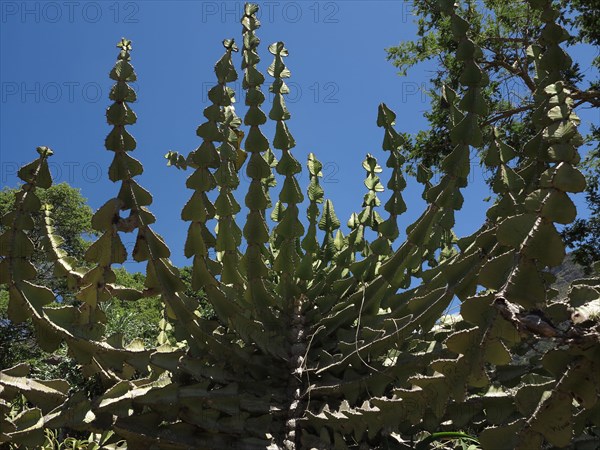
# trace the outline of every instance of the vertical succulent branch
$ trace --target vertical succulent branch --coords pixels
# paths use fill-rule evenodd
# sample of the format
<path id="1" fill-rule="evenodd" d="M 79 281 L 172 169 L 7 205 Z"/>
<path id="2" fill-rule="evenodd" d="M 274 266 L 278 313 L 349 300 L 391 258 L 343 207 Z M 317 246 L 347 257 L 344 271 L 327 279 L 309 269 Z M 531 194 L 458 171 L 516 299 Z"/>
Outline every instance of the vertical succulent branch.
<path id="1" fill-rule="evenodd" d="M 288 301 L 299 292 L 293 286 L 292 279 L 301 256 L 300 252 L 299 238 L 304 235 L 304 228 L 298 217 L 298 203 L 302 202 L 304 198 L 295 175 L 301 172 L 301 165 L 293 156 L 290 151 L 295 145 L 295 141 L 285 122 L 291 117 L 283 96 L 289 93 L 289 89 L 283 80 L 291 76 L 290 72 L 285 65 L 283 59 L 289 54 L 282 41 L 269 45 L 269 52 L 274 56 L 274 60 L 267 70 L 274 80 L 269 89 L 274 95 L 273 104 L 268 117 L 276 122 L 276 129 L 273 143 L 274 147 L 282 151 L 282 155 L 276 167 L 277 173 L 285 177 L 279 196 L 280 209 L 284 203 L 286 208 L 281 212 L 278 225 L 274 228 L 275 244 L 277 252 L 272 268 L 281 275 L 280 289 L 283 296 Z"/>
<path id="2" fill-rule="evenodd" d="M 246 91 L 246 103 L 248 110 L 244 118 L 244 124 L 249 127 L 248 134 L 245 141 L 245 149 L 250 155 L 246 170 L 250 183 L 245 199 L 245 204 L 249 211 L 243 231 L 247 244 L 247 249 L 244 256 L 244 265 L 247 278 L 247 302 L 258 311 L 266 323 L 276 323 L 269 308 L 275 303 L 271 289 L 266 286 L 269 268 L 266 263 L 267 252 L 266 245 L 269 241 L 269 232 L 266 220 L 266 210 L 270 205 L 270 200 L 268 195 L 269 179 L 273 178 L 269 159 L 266 152 L 270 152 L 269 142 L 259 128 L 266 123 L 267 117 L 260 107 L 266 98 L 260 89 L 266 78 L 257 68 L 260 58 L 258 52 L 260 41 L 255 32 L 261 26 L 256 16 L 259 7 L 254 4 L 245 4 L 244 15 L 242 19 L 243 31 L 242 65 L 244 72 L 242 86 Z"/>
<path id="3" fill-rule="evenodd" d="M 233 194 L 239 183 L 238 171 L 245 158 L 245 154 L 240 148 L 241 136 L 236 132 L 242 120 L 237 116 L 233 105 L 235 101 L 234 92 L 227 84 L 236 80 L 238 76 L 231 59 L 231 53 L 239 51 L 233 39 L 223 41 L 226 52 L 214 67 L 218 82 L 215 93 L 216 104 L 221 108 L 223 115 L 223 122 L 221 132 L 224 138 L 217 150 L 220 156 L 221 162 L 214 175 L 219 189 L 219 194 L 215 202 L 215 208 L 218 222 L 216 230 L 217 234 L 215 248 L 222 264 L 221 283 L 230 284 L 240 288 L 245 284 L 241 274 L 239 247 L 241 243 L 242 233 L 235 220 L 235 216 L 241 209 Z"/>
<path id="4" fill-rule="evenodd" d="M 423 199 L 426 199 L 426 194 L 429 189 L 433 186 L 431 180 L 433 176 L 432 170 L 426 167 L 423 164 L 419 163 L 417 167 L 416 180 L 420 183 L 424 185 L 424 188 L 422 196 Z"/>
<path id="5" fill-rule="evenodd" d="M 509 164 L 518 154 L 516 150 L 503 141 L 498 130 L 494 128 L 492 139 L 485 153 L 484 163 L 487 167 L 495 170 L 492 188 L 497 195 L 497 199 L 492 207 L 488 209 L 487 214 L 490 230 L 494 229 L 503 221 L 519 210 L 518 204 L 523 202 L 525 182 L 518 174 L 518 166 L 514 169 Z M 494 250 L 485 257 L 489 260 L 482 268 L 478 275 L 478 284 L 486 288 L 496 290 L 500 289 L 504 282 L 507 271 L 514 262 L 517 250 L 500 245 L 495 245 Z"/>
<path id="6" fill-rule="evenodd" d="M 469 146 L 480 147 L 483 143 L 483 135 L 480 124 L 482 118 L 488 114 L 488 108 L 482 93 L 489 80 L 487 73 L 479 66 L 478 62 L 483 56 L 482 50 L 468 35 L 469 23 L 457 13 L 455 8 L 447 2 L 441 2 L 440 6 L 443 13 L 450 16 L 451 26 L 453 37 L 457 44 L 456 59 L 462 63 L 462 72 L 458 82 L 465 90 L 456 107 L 455 102 L 456 95 L 449 87 L 445 87 L 446 100 L 450 107 L 450 111 L 453 127 L 450 133 L 450 138 L 455 147 L 451 154 L 446 157 L 442 164 L 442 168 L 449 178 L 448 182 L 456 185 L 452 194 L 451 205 L 440 217 L 436 231 L 441 239 L 442 246 L 429 246 L 428 251 L 429 260 L 433 262 L 435 250 L 440 247 L 452 248 L 454 235 L 451 231 L 455 223 L 454 212 L 462 207 L 463 199 L 459 189 L 467 185 L 467 178 L 470 172 Z M 429 199 L 438 194 L 433 187 L 426 195 Z"/>
<path id="7" fill-rule="evenodd" d="M 321 245 L 321 256 L 322 264 L 325 265 L 332 260 L 338 251 L 335 240 L 334 233 L 338 228 L 339 230 L 341 224 L 334 210 L 333 203 L 330 199 L 327 199 L 324 204 L 322 214 L 318 224 L 319 229 L 324 231 L 323 241 Z"/>
<path id="8" fill-rule="evenodd" d="M 384 191 L 384 187 L 378 175 L 382 172 L 382 169 L 373 155 L 367 154 L 362 164 L 363 168 L 366 172 L 366 176 L 364 183 L 368 190 L 363 199 L 363 209 L 358 215 L 359 222 L 364 225 L 365 228 L 369 228 L 376 233 L 379 231 L 379 225 L 383 222 L 383 218 L 381 217 L 376 208 L 380 206 L 381 202 L 376 194 Z M 366 250 L 364 257 L 369 255 L 371 250 Z"/>
<path id="9" fill-rule="evenodd" d="M 384 190 L 379 178 L 376 174 L 381 172 L 381 168 L 374 157 L 369 153 L 363 163 L 363 167 L 367 172 L 367 178 L 363 181 L 369 191 L 364 197 L 362 205 L 364 209 L 359 213 L 352 213 L 348 222 L 349 234 L 344 240 L 344 244 L 336 259 L 338 265 L 349 268 L 357 280 L 365 281 L 372 278 L 377 268 L 373 261 L 371 245 L 364 236 L 367 226 L 378 233 L 378 250 L 386 254 L 384 247 L 379 248 L 381 235 L 378 228 L 384 221 L 374 208 L 381 204 L 376 194 Z M 363 256 L 362 260 L 356 262 L 356 254 L 357 250 Z M 333 240 L 329 245 L 334 246 Z"/>
<path id="10" fill-rule="evenodd" d="M 267 178 L 262 179 L 262 183 L 268 203 L 267 204 L 267 208 L 271 208 L 273 206 L 270 194 L 270 189 L 276 186 L 277 182 L 273 169 L 277 167 L 278 161 L 275 155 L 270 147 L 264 152 L 264 159 L 268 164 L 270 169 L 269 174 Z M 279 220 L 271 218 L 275 221 Z M 274 261 L 274 258 L 271 259 Z"/>
<path id="11" fill-rule="evenodd" d="M 283 60 L 289 54 L 282 41 L 269 45 L 269 52 L 275 57 L 267 72 L 275 79 L 269 89 L 274 95 L 272 107 L 269 113 L 269 118 L 276 122 L 276 130 L 272 146 L 282 151 L 282 156 L 276 166 L 277 173 L 285 177 L 272 217 L 279 222 L 274 229 L 271 244 L 274 249 L 275 259 L 272 265 L 273 270 L 280 274 L 278 290 L 284 301 L 283 308 L 285 319 L 289 322 L 288 343 L 288 374 L 287 387 L 288 401 L 285 437 L 283 442 L 286 449 L 291 450 L 297 448 L 300 436 L 297 427 L 297 420 L 301 414 L 300 404 L 303 357 L 306 347 L 304 343 L 304 318 L 302 312 L 306 298 L 300 294 L 300 289 L 294 278 L 302 258 L 300 244 L 300 239 L 304 234 L 304 228 L 298 217 L 299 213 L 297 205 L 304 200 L 296 176 L 301 170 L 301 166 L 289 151 L 295 146 L 295 141 L 288 128 L 286 122 L 290 117 L 283 96 L 289 93 L 289 89 L 283 80 L 291 75 Z"/>
<path id="12" fill-rule="evenodd" d="M 394 128 L 396 114 L 383 103 L 379 105 L 378 111 L 377 126 L 384 128 L 384 139 L 382 145 L 382 150 L 391 152 L 386 162 L 386 167 L 391 169 L 390 179 L 386 185 L 391 192 L 391 196 L 384 206 L 390 217 L 380 224 L 379 229 L 382 236 L 377 240 L 387 239 L 387 245 L 375 242 L 372 244 L 376 247 L 382 246 L 381 255 L 388 255 L 392 252 L 391 244 L 396 240 L 399 235 L 399 231 L 397 221 L 398 216 L 405 212 L 407 208 L 402 196 L 402 192 L 407 185 L 402 173 L 402 169 L 405 159 L 401 152 L 403 141 L 402 137 L 398 134 Z"/>
<path id="13" fill-rule="evenodd" d="M 116 45 L 120 50 L 116 63 L 109 76 L 115 81 L 108 97 L 115 102 L 106 110 L 107 122 L 114 127 L 105 140 L 106 149 L 114 152 L 114 157 L 109 170 L 109 178 L 114 182 L 121 182 L 121 186 L 117 197 L 106 202 L 92 217 L 92 226 L 97 230 L 104 233 L 88 250 L 85 256 L 88 261 L 96 262 L 96 266 L 84 275 L 82 288 L 76 297 L 91 306 L 93 312 L 97 302 L 111 298 L 110 283 L 114 283 L 115 277 L 110 266 L 115 263 L 122 263 L 126 260 L 127 254 L 119 235 L 119 231 L 130 232 L 137 230 L 136 242 L 132 253 L 133 259 L 139 262 L 156 260 L 169 257 L 170 253 L 162 238 L 154 233 L 148 226 L 156 220 L 146 207 L 152 203 L 152 196 L 133 179 L 144 172 L 141 163 L 127 153 L 136 149 L 136 142 L 126 129 L 126 125 L 133 125 L 138 120 L 128 104 L 136 101 L 136 93 L 127 83 L 137 80 L 131 61 L 131 41 L 123 39 Z M 121 217 L 121 211 L 130 211 L 127 218 Z M 149 284 L 149 288 L 158 288 Z"/>
<path id="14" fill-rule="evenodd" d="M 355 255 L 357 251 L 363 248 L 364 244 L 364 231 L 358 220 L 358 213 L 352 213 L 347 223 L 347 227 L 351 230 L 345 238 L 343 247 L 336 256 L 336 264 L 342 267 L 347 268 L 355 261 L 356 257 Z"/>
<path id="15" fill-rule="evenodd" d="M 217 169 L 220 164 L 220 157 L 215 146 L 215 142 L 222 142 L 223 138 L 219 125 L 225 118 L 221 106 L 217 103 L 219 84 L 210 90 L 208 95 L 211 105 L 204 109 L 204 116 L 207 120 L 197 128 L 196 134 L 203 140 L 202 144 L 187 157 L 196 167 L 195 172 L 186 180 L 186 186 L 194 191 L 190 199 L 183 208 L 181 216 L 183 220 L 191 222 L 188 231 L 184 253 L 186 257 L 193 257 L 192 287 L 197 290 L 218 283 L 215 277 L 220 271 L 220 267 L 216 262 L 210 259 L 209 250 L 215 247 L 216 239 L 207 226 L 208 221 L 215 218 L 216 213 L 215 207 L 208 197 L 208 193 L 215 189 L 217 184 L 211 169 Z"/>
<path id="16" fill-rule="evenodd" d="M 505 179 L 522 188 L 525 208 L 516 215 L 505 220 L 498 226 L 498 239 L 501 244 L 517 251 L 517 262 L 498 295 L 504 298 L 511 299 L 526 309 L 534 309 L 544 304 L 549 297 L 549 285 L 554 277 L 543 269 L 561 264 L 565 253 L 564 245 L 553 222 L 568 224 L 575 219 L 576 209 L 567 192 L 581 192 L 585 187 L 585 178 L 573 165 L 579 160 L 577 149 L 583 140 L 577 129 L 579 120 L 572 110 L 573 103 L 569 91 L 560 80 L 562 72 L 570 68 L 572 62 L 559 44 L 569 37 L 565 29 L 554 23 L 559 12 L 548 2 L 534 2 L 532 7 L 541 11 L 542 20 L 545 24 L 538 43 L 531 48 L 532 53 L 539 52 L 534 100 L 537 106 L 533 116 L 534 125 L 540 132 L 525 146 L 524 152 L 530 161 L 521 171 L 517 180 L 508 171 Z M 527 229 L 519 234 L 518 227 L 526 225 Z M 503 187 L 503 183 L 497 182 L 498 189 Z"/>
<path id="17" fill-rule="evenodd" d="M 91 301 L 101 295 L 102 299 L 111 295 L 110 283 L 114 281 L 114 275 L 110 269 L 111 264 L 126 259 L 125 249 L 121 247 L 118 232 L 138 232 L 132 255 L 136 262 L 147 261 L 147 274 L 145 286 L 149 292 L 160 292 L 170 319 L 179 318 L 178 324 L 184 327 L 188 333 L 199 337 L 203 335 L 193 314 L 198 303 L 183 294 L 185 287 L 179 276 L 177 269 L 173 267 L 169 260 L 170 252 L 163 240 L 149 226 L 156 221 L 154 217 L 146 207 L 152 203 L 152 196 L 133 179 L 142 173 L 142 165 L 127 153 L 135 149 L 136 143 L 125 127 L 136 122 L 136 116 L 127 104 L 136 100 L 135 92 L 127 83 L 137 79 L 130 61 L 131 41 L 122 38 L 118 45 L 120 51 L 117 62 L 109 77 L 116 81 L 110 93 L 110 98 L 115 102 L 107 111 L 107 121 L 114 127 L 105 140 L 106 148 L 114 152 L 115 156 L 109 170 L 109 177 L 113 182 L 121 181 L 121 187 L 117 197 L 107 202 L 93 216 L 92 225 L 95 229 L 105 233 L 88 250 L 86 257 L 90 260 L 97 261 L 98 266 L 84 275 L 83 283 L 91 283 L 82 288 L 77 297 L 85 301 Z M 203 344 L 205 338 L 196 340 L 190 339 L 188 344 L 196 350 Z M 129 216 L 124 219 L 119 212 L 130 210 Z M 119 290 L 112 290 L 116 295 Z"/>
<path id="18" fill-rule="evenodd" d="M 442 0 L 439 4 L 442 13 L 450 16 L 452 33 L 457 43 L 456 57 L 464 66 L 459 82 L 467 88 L 459 104 L 462 112 L 456 109 L 452 117 L 456 123 L 450 134 L 451 141 L 455 146 L 453 150 L 442 162 L 443 176 L 440 183 L 427 189 L 424 196 L 429 206 L 420 218 L 407 229 L 407 241 L 382 266 L 380 272 L 392 285 L 399 286 L 409 283 L 411 273 L 420 274 L 423 259 L 431 259 L 433 253 L 440 245 L 447 246 L 452 238 L 451 229 L 454 224 L 454 210 L 462 208 L 463 198 L 459 188 L 466 186 L 470 168 L 469 146 L 479 147 L 484 142 L 479 125 L 479 118 L 487 113 L 487 107 L 481 92 L 488 81 L 488 75 L 477 65 L 477 59 L 481 57 L 482 51 L 467 35 L 469 25 L 467 21 L 455 12 L 454 3 Z M 421 173 L 421 179 L 428 184 L 427 174 Z M 452 95 L 446 88 L 446 95 Z M 440 242 L 440 236 L 446 238 Z M 451 97 L 450 104 L 454 104 Z"/>
<path id="19" fill-rule="evenodd" d="M 494 134 L 489 146 L 486 150 L 484 159 L 484 163 L 487 167 L 495 169 L 495 173 L 492 188 L 494 192 L 499 196 L 493 207 L 488 210 L 487 217 L 494 222 L 499 222 L 513 212 L 516 204 L 519 200 L 525 187 L 524 181 L 517 172 L 509 165 L 517 155 L 517 151 L 503 141 L 498 130 L 494 129 Z"/>
<path id="20" fill-rule="evenodd" d="M 256 68 L 261 59 L 258 50 L 260 44 L 260 40 L 256 34 L 256 30 L 260 28 L 261 24 L 256 15 L 259 9 L 258 4 L 246 3 L 244 7 L 244 12 L 241 22 L 243 26 L 242 35 L 243 33 L 242 67 L 244 71 L 244 78 L 242 82 L 242 87 L 247 91 L 246 100 L 246 104 L 249 108 L 244 120 L 245 125 L 249 126 L 255 133 L 252 140 L 249 133 L 246 142 L 246 148 L 250 140 L 255 153 L 271 153 L 267 139 L 262 133 L 258 133 L 260 125 L 266 124 L 266 116 L 260 107 L 266 98 L 260 89 L 265 80 L 264 75 Z M 266 171 L 259 172 L 261 179 L 268 179 L 272 175 L 272 171 L 267 174 Z M 274 160 L 263 155 L 268 164 L 272 164 Z"/>
<path id="21" fill-rule="evenodd" d="M 357 280 L 364 281 L 372 279 L 375 273 L 378 254 L 374 252 L 371 245 L 365 238 L 365 232 L 368 228 L 379 234 L 379 225 L 383 223 L 383 219 L 375 209 L 382 204 L 377 196 L 377 192 L 383 192 L 384 188 L 377 174 L 382 172 L 382 168 L 371 154 L 367 154 L 365 159 L 362 165 L 366 172 L 366 176 L 364 183 L 368 190 L 364 197 L 362 205 L 364 209 L 355 216 L 357 223 L 352 224 L 356 229 L 356 233 L 362 236 L 362 245 L 360 249 L 363 259 L 350 265 L 350 269 Z M 352 237 L 352 242 L 356 245 L 356 240 Z"/>
<path id="22" fill-rule="evenodd" d="M 570 37 L 567 31 L 555 22 L 560 14 L 557 9 L 553 8 L 551 2 L 543 1 L 539 2 L 530 2 L 531 9 L 540 16 L 543 26 L 538 41 L 526 48 L 527 57 L 533 64 L 535 75 L 533 80 L 535 87 L 533 94 L 534 108 L 532 116 L 532 120 L 537 132 L 525 145 L 522 152 L 522 163 L 517 173 L 526 181 L 520 200 L 540 187 L 540 180 L 544 171 L 548 168 L 548 160 L 546 152 L 547 144 L 543 141 L 547 139 L 544 128 L 545 117 L 548 112 L 546 88 L 557 82 L 562 86 L 563 73 L 571 68 L 572 60 L 559 45 Z M 559 118 L 563 112 L 560 104 L 566 99 L 564 95 L 560 95 L 560 100 L 552 105 L 559 108 L 555 111 L 554 118 Z M 578 136 L 577 147 L 583 144 L 582 136 Z M 578 125 L 579 121 L 575 115 L 574 125 Z M 573 104 L 570 100 L 567 107 L 572 108 Z M 580 155 L 574 155 L 577 159 Z M 569 132 L 573 132 L 572 128 Z"/>
<path id="23" fill-rule="evenodd" d="M 322 171 L 322 163 L 317 159 L 313 153 L 309 153 L 308 157 L 307 166 L 309 177 L 309 184 L 307 188 L 307 193 L 309 200 L 309 205 L 307 209 L 308 228 L 302 241 L 301 245 L 305 253 L 298 267 L 297 274 L 298 278 L 307 282 L 314 279 L 314 273 L 313 266 L 319 259 L 319 246 L 317 238 L 317 227 L 319 212 L 319 204 L 323 203 L 324 191 L 319 182 L 319 178 L 323 176 Z M 324 265 L 324 262 L 319 262 L 319 265 Z"/>
<path id="24" fill-rule="evenodd" d="M 86 322 L 92 328 L 105 321 L 102 312 L 98 307 L 99 302 L 107 300 L 112 297 L 107 285 L 116 281 L 115 275 L 111 268 L 112 264 L 122 264 L 127 259 L 127 253 L 119 235 L 118 222 L 111 219 L 122 210 L 129 209 L 134 210 L 137 196 L 142 204 L 150 204 L 149 194 L 132 180 L 133 176 L 141 174 L 143 170 L 142 165 L 126 153 L 135 149 L 136 142 L 126 129 L 126 125 L 134 125 L 138 118 L 128 105 L 136 100 L 135 92 L 127 83 L 137 79 L 130 61 L 131 42 L 123 39 L 116 45 L 120 50 L 115 66 L 110 73 L 110 78 L 115 81 L 108 97 L 114 102 L 106 111 L 107 122 L 114 127 L 105 140 L 106 149 L 114 152 L 114 157 L 109 170 L 109 179 L 114 182 L 122 181 L 119 198 L 111 199 L 94 214 L 92 221 L 93 228 L 103 234 L 86 250 L 85 259 L 91 263 L 95 263 L 95 267 L 86 272 L 82 280 L 82 287 L 76 295 L 77 299 L 83 302 L 81 309 L 87 318 Z"/>

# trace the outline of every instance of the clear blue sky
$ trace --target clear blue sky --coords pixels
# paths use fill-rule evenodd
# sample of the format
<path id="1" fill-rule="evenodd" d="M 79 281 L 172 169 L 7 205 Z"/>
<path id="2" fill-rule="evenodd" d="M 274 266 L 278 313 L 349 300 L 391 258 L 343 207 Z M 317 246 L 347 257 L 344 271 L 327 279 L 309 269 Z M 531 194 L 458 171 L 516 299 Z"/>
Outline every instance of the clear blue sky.
<path id="1" fill-rule="evenodd" d="M 214 82 L 213 65 L 223 52 L 221 39 L 233 36 L 240 43 L 241 26 L 238 19 L 244 2 L 140 1 L 95 1 L 26 2 L 1 0 L 0 30 L 1 130 L 0 141 L 2 186 L 16 186 L 16 168 L 36 157 L 35 147 L 46 144 L 55 150 L 51 166 L 56 182 L 65 181 L 80 189 L 95 210 L 117 193 L 118 186 L 107 180 L 106 173 L 113 154 L 102 146 L 109 129 L 104 116 L 111 82 L 107 76 L 117 57 L 116 42 L 123 36 L 133 41 L 133 63 L 138 75 L 137 89 L 139 101 L 132 105 L 139 122 L 130 129 L 139 144 L 133 156 L 143 162 L 145 171 L 138 181 L 154 195 L 153 212 L 159 217 L 154 229 L 164 236 L 172 251 L 175 265 L 187 264 L 182 251 L 188 225 L 180 220 L 180 211 L 192 193 L 184 185 L 186 174 L 166 166 L 163 156 L 169 149 L 186 153 L 201 144 L 194 130 L 203 121 L 202 110 L 207 106 L 206 91 Z M 432 66 L 422 65 L 412 70 L 408 77 L 398 78 L 396 69 L 386 60 L 385 48 L 416 37 L 410 2 L 394 1 L 273 1 L 263 3 L 261 38 L 263 45 L 261 68 L 263 73 L 272 59 L 265 46 L 281 39 L 291 53 L 286 62 L 292 73 L 288 105 L 293 117 L 288 123 L 297 143 L 294 154 L 304 165 L 308 152 L 314 152 L 325 165 L 323 184 L 327 198 L 333 198 L 337 214 L 344 224 L 351 212 L 360 210 L 364 190 L 361 162 L 367 152 L 374 154 L 384 166 L 386 156 L 381 149 L 382 133 L 376 126 L 377 105 L 382 101 L 398 113 L 397 130 L 414 133 L 427 126 L 422 114 L 428 107 L 428 99 L 420 90 L 426 87 Z M 488 195 L 479 166 L 472 167 L 472 185 L 464 192 L 466 201 L 457 226 L 458 234 L 469 234 L 481 224 L 488 205 L 481 200 Z M 410 211 L 400 220 L 402 230 L 422 212 L 421 186 L 411 179 L 404 195 Z M 587 68 L 594 52 L 584 46 L 574 56 Z M 582 114 L 584 132 L 598 114 Z M 581 196 L 576 200 L 582 215 L 586 214 Z M 123 238 L 131 250 L 133 235 Z M 308 175 L 302 174 L 301 183 L 305 187 Z"/>

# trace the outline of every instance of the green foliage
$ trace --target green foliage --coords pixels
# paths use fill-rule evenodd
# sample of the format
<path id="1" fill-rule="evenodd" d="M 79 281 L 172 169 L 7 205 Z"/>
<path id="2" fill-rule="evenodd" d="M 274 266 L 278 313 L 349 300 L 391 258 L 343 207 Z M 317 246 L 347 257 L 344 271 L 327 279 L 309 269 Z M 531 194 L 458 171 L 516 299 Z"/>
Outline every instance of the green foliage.
<path id="1" fill-rule="evenodd" d="M 576 167 L 581 137 L 570 86 L 564 81 L 572 63 L 560 45 L 568 36 L 555 21 L 560 12 L 547 0 L 533 0 L 528 4 L 539 21 L 538 40 L 525 50 L 535 69 L 530 141 L 508 144 L 502 131 L 487 126 L 489 76 L 481 63 L 482 51 L 465 14 L 445 0 L 436 4 L 456 48 L 457 84 L 442 86 L 448 109 L 449 150 L 441 162 L 442 179 L 434 185 L 430 172 L 421 166 L 417 173 L 427 205 L 420 217 L 406 228 L 406 241 L 399 243 L 398 220 L 407 207 L 402 198 L 407 148 L 406 137 L 395 130 L 396 114 L 381 103 L 376 122 L 382 130 L 388 180 L 373 154 L 363 160 L 366 192 L 360 210 L 349 218 L 347 235 L 319 181 L 322 166 L 313 153 L 308 156 L 307 221 L 299 219 L 299 205 L 305 200 L 296 178 L 302 167 L 291 153 L 296 144 L 288 124 L 291 116 L 285 102 L 288 52 L 282 41 L 270 44 L 273 103 L 268 115 L 262 109 L 264 75 L 259 72 L 258 5 L 245 4 L 241 58 L 247 110 L 243 120 L 235 114 L 235 92 L 228 84 L 238 79 L 232 56 L 240 50 L 232 39 L 223 40 L 224 53 L 215 66 L 216 81 L 197 134 L 203 142 L 187 156 L 167 153 L 169 164 L 191 172 L 185 184 L 192 194 L 181 215 L 189 226 L 184 252 L 193 261 L 191 273 L 173 267 L 165 241 L 152 230 L 151 195 L 134 180 L 144 169 L 130 154 L 137 146 L 127 128 L 138 120 L 131 107 L 137 96 L 128 83 L 138 79 L 131 63 L 131 42 L 122 38 L 110 78 L 115 81 L 106 115 L 112 128 L 104 144 L 114 155 L 108 177 L 119 185 L 118 194 L 95 212 L 90 221 L 99 238 L 85 251 L 86 266 L 77 265 L 61 247 L 50 209 L 42 207 L 37 191 L 51 185 L 47 161 L 53 151 L 39 146 L 39 158 L 18 172 L 24 184 L 15 197 L 15 207 L 2 220 L 9 226 L 0 237 L 2 280 L 9 289 L 8 315 L 16 323 L 30 318 L 47 352 L 65 344 L 86 376 L 97 375 L 106 389 L 92 397 L 70 392 L 66 381 L 31 379 L 25 363 L 0 372 L 0 406 L 6 411 L 19 394 L 32 404 L 16 416 L 3 419 L 0 440 L 31 446 L 44 444 L 44 428 L 68 428 L 91 433 L 110 429 L 131 448 L 189 449 L 406 448 L 422 447 L 441 439 L 455 439 L 463 449 L 478 441 L 483 449 L 584 448 L 598 436 L 600 368 L 599 276 L 573 282 L 566 299 L 556 299 L 551 268 L 561 265 L 566 251 L 555 225 L 570 223 L 576 216 L 568 194 L 585 190 L 585 179 Z M 454 232 L 455 212 L 461 208 L 470 168 L 471 147 L 485 147 L 485 163 L 493 176 L 494 203 L 479 231 L 460 239 Z M 116 305 L 127 320 L 127 302 L 156 301 L 163 305 L 156 348 L 138 339 L 128 342 L 106 314 L 107 304 Z M 33 228 L 32 213 L 44 209 L 44 250 L 58 277 L 73 287 L 78 304 L 55 306 L 53 291 L 35 283 L 37 271 L 28 261 L 35 250 L 26 232 Z M 128 258 L 120 236 L 135 233 L 134 260 L 146 264 L 146 278 L 124 274 L 112 268 Z M 233 193 L 239 189 L 239 171 L 245 169 L 251 181 L 244 199 L 248 214 L 243 228 L 235 220 L 242 210 Z M 460 314 L 451 325 L 441 318 L 453 300 L 460 302 Z M 260 129 L 270 119 L 276 124 L 272 144 Z M 200 291 L 213 308 L 214 317 L 204 318 Z M 381 213 L 379 195 L 386 186 L 392 192 Z M 271 193 L 277 182 L 282 184 L 274 204 Z"/>
<path id="2" fill-rule="evenodd" d="M 163 307 L 158 296 L 132 302 L 115 298 L 105 302 L 102 306 L 107 318 L 106 334 L 111 335 L 118 333 L 122 335 L 124 342 L 130 342 L 137 338 L 141 339 L 147 345 L 153 345 L 156 341 L 159 331 L 159 322 L 162 318 Z M 124 268 L 115 269 L 116 280 L 119 285 L 132 289 L 143 290 L 145 276 L 140 273 L 129 273 Z"/>

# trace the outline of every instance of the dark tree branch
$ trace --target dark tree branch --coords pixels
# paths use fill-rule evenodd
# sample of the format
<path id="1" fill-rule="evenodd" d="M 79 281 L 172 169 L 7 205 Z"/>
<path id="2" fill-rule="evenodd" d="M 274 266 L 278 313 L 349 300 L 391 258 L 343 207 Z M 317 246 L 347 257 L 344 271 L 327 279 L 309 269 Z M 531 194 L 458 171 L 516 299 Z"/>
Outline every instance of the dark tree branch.
<path id="1" fill-rule="evenodd" d="M 502 111 L 493 116 L 482 124 L 486 125 L 490 125 L 501 119 L 513 116 L 513 115 L 532 109 L 534 105 L 531 104 L 520 107 L 508 110 Z"/>
<path id="2" fill-rule="evenodd" d="M 486 37 L 485 42 L 489 41 L 506 42 L 523 43 L 527 42 L 527 38 L 510 37 L 506 37 L 497 36 L 493 37 Z"/>
<path id="3" fill-rule="evenodd" d="M 517 63 L 519 64 L 519 68 L 517 68 L 512 65 L 505 60 L 499 58 L 505 58 L 505 55 L 500 55 L 492 49 L 487 48 L 494 53 L 495 57 L 492 61 L 488 61 L 484 63 L 484 67 L 487 68 L 502 67 L 510 73 L 517 76 L 523 80 L 523 81 L 532 92 L 537 88 L 535 84 L 529 75 L 526 70 L 523 70 L 523 66 L 521 61 L 517 57 Z"/>
<path id="4" fill-rule="evenodd" d="M 579 90 L 575 90 L 571 95 L 572 99 L 578 100 L 574 105 L 574 107 L 578 106 L 588 101 L 592 106 L 596 107 L 600 107 L 600 91 L 596 90 L 585 90 L 583 91 Z"/>

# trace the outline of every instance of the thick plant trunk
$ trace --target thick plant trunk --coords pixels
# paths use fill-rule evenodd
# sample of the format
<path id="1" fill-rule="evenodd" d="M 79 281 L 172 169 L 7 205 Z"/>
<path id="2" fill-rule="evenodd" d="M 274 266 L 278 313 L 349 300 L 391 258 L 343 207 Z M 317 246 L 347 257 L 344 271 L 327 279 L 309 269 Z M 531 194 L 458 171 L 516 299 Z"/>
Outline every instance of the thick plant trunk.
<path id="1" fill-rule="evenodd" d="M 289 403 L 284 442 L 284 450 L 295 450 L 300 448 L 300 433 L 298 427 L 298 419 L 302 414 L 301 403 L 302 377 L 304 361 L 306 350 L 304 323 L 304 319 L 302 312 L 303 296 L 294 299 L 291 320 L 291 327 L 289 336 L 290 346 L 290 350 L 288 388 Z"/>

